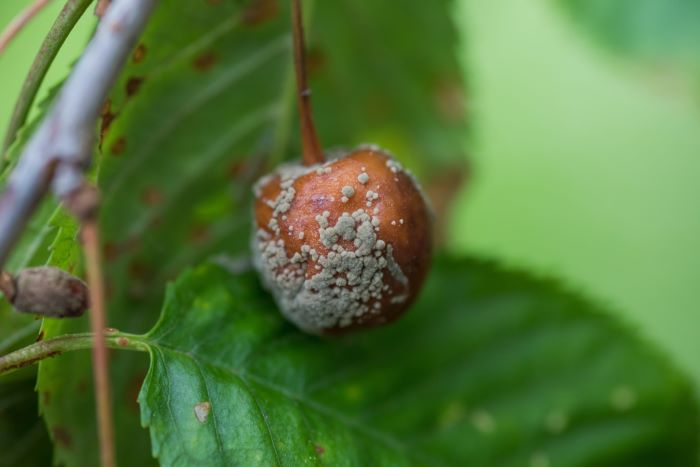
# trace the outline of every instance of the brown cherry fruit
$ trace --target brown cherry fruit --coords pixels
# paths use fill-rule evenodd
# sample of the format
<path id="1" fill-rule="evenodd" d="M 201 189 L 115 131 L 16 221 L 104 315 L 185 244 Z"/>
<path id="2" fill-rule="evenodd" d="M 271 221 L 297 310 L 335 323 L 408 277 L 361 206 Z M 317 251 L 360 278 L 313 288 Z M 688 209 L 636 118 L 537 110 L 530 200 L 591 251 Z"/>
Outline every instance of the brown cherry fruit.
<path id="1" fill-rule="evenodd" d="M 272 293 L 282 313 L 302 330 L 316 334 L 335 334 L 389 323 L 404 313 L 418 293 L 424 280 L 431 259 L 431 214 L 421 189 L 415 179 L 389 155 L 375 147 L 361 147 L 342 157 L 314 165 L 286 165 L 258 181 L 255 187 L 253 252 L 254 262 L 264 284 Z"/>
<path id="2" fill-rule="evenodd" d="M 27 313 L 54 318 L 77 317 L 82 315 L 88 307 L 88 299 L 89 295 L 87 287 L 83 281 L 67 272 L 55 267 L 42 266 L 23 269 L 14 277 L 4 270 L 0 275 L 0 289 L 16 310 L 23 313 Z"/>

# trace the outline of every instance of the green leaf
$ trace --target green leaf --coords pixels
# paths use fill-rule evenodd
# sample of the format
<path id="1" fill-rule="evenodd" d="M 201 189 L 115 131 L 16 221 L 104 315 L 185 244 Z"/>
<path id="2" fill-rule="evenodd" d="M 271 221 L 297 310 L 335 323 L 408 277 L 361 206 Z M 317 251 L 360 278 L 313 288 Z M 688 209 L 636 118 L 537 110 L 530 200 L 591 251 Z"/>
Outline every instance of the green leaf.
<path id="1" fill-rule="evenodd" d="M 281 318 L 267 294 L 259 288 L 255 273 L 232 274 L 211 263 L 187 273 L 169 288 L 161 320 L 143 339 L 150 347 L 151 367 L 139 397 L 143 423 L 150 428 L 154 455 L 165 465 L 529 465 L 581 466 L 585 465 L 694 466 L 697 459 L 698 410 L 688 381 L 651 347 L 593 305 L 547 281 L 533 279 L 480 260 L 439 259 L 418 302 L 405 318 L 389 327 L 340 339 L 322 339 L 300 333 Z"/>
<path id="2" fill-rule="evenodd" d="M 276 124 L 276 108 L 282 100 L 279 79 L 288 65 L 286 22 L 277 21 L 255 27 L 243 23 L 244 6 L 237 2 L 161 2 L 111 93 L 104 110 L 101 126 L 99 184 L 104 197 L 101 212 L 109 303 L 109 325 L 134 331 L 145 330 L 156 320 L 165 280 L 192 262 L 222 250 L 241 251 L 249 232 L 247 218 L 232 214 L 241 208 L 239 189 L 233 190 L 229 166 L 258 151 L 261 142 Z M 41 407 L 48 426 L 58 426 L 71 435 L 72 447 L 56 443 L 55 462 L 72 466 L 93 466 L 99 459 L 89 354 L 71 354 L 62 359 L 42 362 L 39 369 L 40 389 L 51 392 L 53 404 Z M 112 360 L 112 384 L 118 460 L 126 465 L 149 465 L 148 435 L 140 429 L 136 396 L 146 372 L 145 363 L 134 356 L 120 356 Z M 86 330 L 87 320 L 63 321 L 47 329 L 46 337 Z"/>
<path id="3" fill-rule="evenodd" d="M 313 12 L 313 26 L 310 32 L 310 72 L 314 107 L 321 139 L 328 146 L 348 146 L 370 143 L 380 144 L 393 152 L 425 182 L 454 166 L 461 166 L 467 161 L 464 152 L 466 95 L 456 52 L 459 41 L 455 25 L 452 20 L 453 0 L 422 1 L 413 0 L 401 2 L 402 15 L 396 15 L 396 6 L 393 2 L 365 1 L 316 2 Z"/>
<path id="4" fill-rule="evenodd" d="M 212 1 L 171 0 L 159 3 L 146 29 L 105 104 L 100 130 L 99 185 L 104 196 L 101 211 L 109 302 L 109 324 L 125 331 L 144 332 L 155 322 L 162 304 L 165 283 L 186 268 L 218 254 L 238 255 L 248 250 L 250 226 L 249 185 L 270 164 L 299 154 L 299 142 L 291 140 L 296 133 L 290 44 L 289 2 L 264 0 Z M 404 157 L 417 161 L 443 153 L 442 160 L 461 158 L 460 142 L 454 137 L 458 122 L 446 125 L 431 97 L 407 92 L 429 81 L 448 76 L 451 91 L 458 80 L 451 29 L 435 37 L 442 43 L 439 54 L 429 55 L 425 49 L 409 63 L 413 47 L 395 37 L 381 49 L 393 74 L 404 70 L 401 87 L 390 80 L 379 81 L 373 91 L 388 98 L 391 104 L 362 124 L 357 122 L 367 102 L 331 93 L 337 67 L 353 65 L 359 69 L 376 70 L 377 54 L 358 54 L 346 45 L 353 32 L 338 21 L 347 6 L 316 1 L 318 31 L 313 31 L 314 45 L 337 51 L 343 63 L 330 62 L 327 68 L 316 69 L 313 76 L 316 121 L 324 121 L 322 139 L 330 145 L 366 142 L 372 127 L 381 133 L 381 141 Z M 40 387 L 51 391 L 53 404 L 42 409 L 49 427 L 60 426 L 72 435 L 73 448 L 56 445 L 55 461 L 72 466 L 95 465 L 98 445 L 91 397 L 91 376 L 89 354 L 73 354 L 40 363 Z M 119 461 L 127 465 L 142 465 L 149 460 L 147 432 L 141 431 L 134 399 L 147 368 L 134 356 L 117 356 L 111 361 Z M 448 24 L 448 1 L 439 2 L 429 9 L 422 1 L 410 0 L 403 9 L 416 12 L 399 19 L 390 8 L 379 8 L 369 1 L 359 2 L 352 9 L 371 24 L 375 34 L 389 25 L 394 29 L 423 27 L 426 11 L 442 25 Z M 87 330 L 87 319 L 61 322 L 46 328 L 46 337 Z M 409 107 L 422 109 L 419 124 L 403 115 Z M 332 106 L 334 101 L 348 113 L 347 125 Z M 357 84 L 352 91 L 363 97 L 371 89 Z M 435 154 L 424 151 L 433 142 Z M 398 150 L 410 145 L 414 152 Z M 348 36 L 338 35 L 336 25 Z M 380 120 L 394 124 L 380 126 Z"/>
<path id="5" fill-rule="evenodd" d="M 72 434 L 60 423 L 48 423 L 49 435 L 42 419 L 32 417 L 38 412 L 49 413 L 61 409 L 61 399 L 52 400 L 54 388 L 60 396 L 63 373 L 59 371 L 57 377 L 48 377 L 44 373 L 37 377 L 37 371 L 22 371 L 11 377 L 2 378 L 0 388 L 4 398 L 22 400 L 22 405 L 7 410 L 10 416 L 8 426 L 7 436 L 0 436 L 2 440 L 7 442 L 8 447 L 0 446 L 0 450 L 3 454 L 0 464 L 5 460 L 10 465 L 46 465 L 50 460 L 50 441 L 66 450 L 74 448 Z M 56 198 L 50 194 L 41 203 L 8 260 L 6 267 L 12 273 L 30 266 L 49 265 L 61 268 L 77 275 L 81 273 L 81 253 L 77 240 L 78 225 L 74 218 L 65 211 Z M 0 354 L 4 354 L 46 336 L 61 334 L 63 329 L 87 328 L 87 317 L 68 320 L 52 319 L 39 320 L 34 316 L 15 312 L 9 302 L 3 299 L 0 303 Z M 38 104 L 40 115 L 22 129 L 8 152 L 8 162 L 1 177 L 3 184 L 13 169 L 25 145 L 29 140 L 61 87 L 57 86 L 50 89 L 46 98 Z M 80 391 L 71 393 L 84 399 L 83 394 L 90 388 L 88 380 L 82 379 L 77 382 Z M 24 423 L 16 424 L 20 412 Z M 35 377 L 39 401 L 34 391 Z M 16 383 L 16 379 L 27 379 L 21 383 Z M 85 370 L 90 374 L 89 363 Z M 0 424 L 6 421 L 0 416 Z"/>
<path id="6" fill-rule="evenodd" d="M 15 272 L 27 267 L 49 264 L 58 267 L 64 267 L 68 266 L 57 262 L 52 262 L 49 258 L 51 254 L 49 247 L 57 235 L 56 227 L 54 223 L 59 216 L 65 215 L 55 198 L 48 196 L 39 206 L 19 240 L 5 266 L 8 271 Z M 0 302 L 0 354 L 4 354 L 10 351 L 30 343 L 35 339 L 41 324 L 34 316 L 15 312 L 10 304 L 4 298 Z M 53 99 L 57 94 L 59 88 L 55 87 L 49 90 L 47 97 L 38 104 L 41 115 L 19 131 L 18 136 L 8 152 L 8 161 L 0 177 L 0 182 L 3 187 L 12 170 L 16 164 L 21 152 L 37 127 Z"/>
<path id="7" fill-rule="evenodd" d="M 625 56 L 657 65 L 677 65 L 700 74 L 700 3 L 695 0 L 557 0 L 573 20 L 600 43 Z"/>
<path id="8" fill-rule="evenodd" d="M 17 373 L 27 373 L 19 378 L 8 381 L 5 377 L 0 387 L 0 467 L 14 467 L 19 465 L 31 467 L 49 465 L 51 458 L 51 445 L 43 422 L 37 413 L 37 401 L 33 389 L 33 377 L 36 373 L 34 369 L 26 369 Z"/>

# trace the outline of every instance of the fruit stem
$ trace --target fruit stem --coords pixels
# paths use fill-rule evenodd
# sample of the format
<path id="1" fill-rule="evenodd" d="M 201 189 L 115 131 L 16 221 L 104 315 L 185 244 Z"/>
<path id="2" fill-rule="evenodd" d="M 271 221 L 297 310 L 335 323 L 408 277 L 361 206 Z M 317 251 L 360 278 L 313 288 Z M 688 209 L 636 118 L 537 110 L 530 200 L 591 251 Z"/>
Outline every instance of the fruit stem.
<path id="1" fill-rule="evenodd" d="M 310 100 L 311 92 L 308 86 L 307 77 L 303 22 L 300 0 L 292 0 L 292 28 L 294 55 L 294 59 L 297 87 L 297 97 L 299 110 L 302 142 L 302 156 L 304 165 L 312 165 L 325 162 L 325 158 L 314 126 Z"/>

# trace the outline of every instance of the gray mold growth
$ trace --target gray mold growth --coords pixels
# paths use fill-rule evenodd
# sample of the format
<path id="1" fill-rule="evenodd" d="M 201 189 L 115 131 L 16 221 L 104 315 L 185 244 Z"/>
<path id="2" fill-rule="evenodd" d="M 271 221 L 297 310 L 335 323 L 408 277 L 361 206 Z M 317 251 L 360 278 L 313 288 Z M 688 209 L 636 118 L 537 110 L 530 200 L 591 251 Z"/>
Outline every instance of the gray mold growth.
<path id="1" fill-rule="evenodd" d="M 410 296 L 409 281 L 393 257 L 393 246 L 378 238 L 381 233 L 378 207 L 371 210 L 359 209 L 353 212 L 344 212 L 336 217 L 325 211 L 315 216 L 316 228 L 300 232 L 286 243 L 281 237 L 280 219 L 287 215 L 294 220 L 293 203 L 297 193 L 294 184 L 300 176 L 310 173 L 326 174 L 331 172 L 332 163 L 310 167 L 284 166 L 278 171 L 281 191 L 274 200 L 262 200 L 273 210 L 266 229 L 258 229 L 253 238 L 253 251 L 254 265 L 261 275 L 264 285 L 271 291 L 283 314 L 303 330 L 313 333 L 321 333 L 329 328 L 345 327 L 381 312 L 383 304 L 402 303 Z M 345 185 L 341 190 L 343 196 L 337 202 L 345 203 L 357 193 L 351 185 Z M 388 159 L 386 165 L 394 174 L 403 169 L 394 160 Z M 369 205 L 380 197 L 378 193 L 368 190 L 365 196 Z M 256 185 L 255 194 L 260 196 L 262 186 L 272 180 L 267 176 Z M 369 181 L 369 175 L 363 170 L 357 179 L 363 185 Z M 313 245 L 323 245 L 317 251 Z M 392 290 L 397 283 L 400 290 Z M 290 233 L 294 230 L 288 227 Z"/>
<path id="2" fill-rule="evenodd" d="M 401 164 L 399 162 L 392 158 L 388 158 L 386 162 L 386 166 L 388 167 L 391 172 L 395 174 L 399 172 L 403 172 L 403 168 Z"/>

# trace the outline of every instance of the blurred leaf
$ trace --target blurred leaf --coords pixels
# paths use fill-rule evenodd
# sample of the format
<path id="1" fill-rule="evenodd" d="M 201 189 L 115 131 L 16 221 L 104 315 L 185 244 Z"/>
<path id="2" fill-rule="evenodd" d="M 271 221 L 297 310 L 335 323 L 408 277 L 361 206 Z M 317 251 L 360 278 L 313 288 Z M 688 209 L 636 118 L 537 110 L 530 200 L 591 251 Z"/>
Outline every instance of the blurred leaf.
<path id="1" fill-rule="evenodd" d="M 53 221 L 62 214 L 62 209 L 55 198 L 49 196 L 42 202 L 19 240 L 5 266 L 6 270 L 15 272 L 27 267 L 49 264 L 59 267 L 63 267 L 62 263 L 53 263 L 49 262 L 50 253 L 49 248 L 57 233 Z M 39 330 L 41 322 L 34 316 L 15 312 L 9 302 L 3 298 L 0 302 L 0 355 L 33 342 Z M 50 104 L 58 93 L 59 87 L 50 88 L 47 97 L 38 104 L 40 116 L 33 120 L 20 130 L 17 138 L 8 151 L 8 159 L 0 177 L 0 184 L 4 186 L 24 147 L 41 121 Z"/>
<path id="2" fill-rule="evenodd" d="M 614 304 L 617 312 L 640 327 L 642 334 L 663 346 L 684 368 L 695 373 L 696 388 L 700 388 L 700 358 L 699 320 L 700 214 L 697 201 L 700 197 L 700 100 L 693 99 L 679 74 L 611 61 L 610 54 L 595 52 L 577 30 L 565 29 L 551 2 L 474 0 L 463 2 L 460 13 L 469 42 L 464 54 L 466 71 L 474 84 L 471 98 L 476 113 L 470 139 L 474 142 L 475 177 L 452 212 L 451 246 L 457 251 L 484 254 L 527 269 L 561 277 Z"/>
<path id="3" fill-rule="evenodd" d="M 49 265 L 61 268 L 77 275 L 81 274 L 81 253 L 77 242 L 78 224 L 62 207 L 56 198 L 50 195 L 42 202 L 19 241 L 5 267 L 12 273 L 30 266 Z M 60 377 L 48 378 L 45 374 L 37 379 L 37 371 L 22 371 L 9 377 L 4 376 L 1 380 L 0 390 L 6 398 L 24 401 L 22 407 L 12 407 L 12 419 L 8 423 L 20 430 L 25 424 L 17 424 L 18 413 L 28 421 L 39 411 L 51 413 L 55 410 L 61 410 L 60 400 L 52 400 L 52 391 L 61 381 Z M 0 353 L 4 354 L 35 341 L 38 332 L 40 337 L 60 334 L 62 329 L 87 328 L 87 317 L 66 320 L 56 319 L 38 320 L 35 316 L 17 313 L 7 301 L 3 300 L 0 304 Z M 43 421 L 37 417 L 35 423 L 18 433 L 21 437 L 7 438 L 8 445 L 13 445 L 12 449 L 0 449 L 3 455 L 0 465 L 7 459 L 8 465 L 47 465 L 51 458 L 49 438 Z M 48 96 L 38 105 L 41 114 L 19 132 L 19 136 L 8 152 L 8 164 L 2 175 L 3 184 L 14 167 L 23 149 L 58 93 L 60 85 L 49 90 Z M 62 425 L 49 423 L 51 440 L 65 448 L 73 448 L 73 437 Z M 82 380 L 78 382 L 81 391 L 71 393 L 84 399 L 83 394 L 91 388 L 88 381 Z M 37 411 L 37 395 L 34 390 L 35 378 L 41 409 Z M 95 431 L 89 421 L 85 429 Z M 28 379 L 22 384 L 17 383 L 17 379 Z M 48 446 L 48 450 L 42 449 L 42 442 Z M 86 369 L 90 375 L 89 364 Z M 25 403 L 25 398 L 32 402 Z"/>
<path id="4" fill-rule="evenodd" d="M 109 302 L 109 325 L 132 331 L 146 330 L 156 319 L 165 280 L 183 266 L 219 250 L 239 251 L 247 244 L 248 220 L 234 215 L 236 206 L 231 165 L 256 151 L 262 140 L 275 125 L 282 92 L 278 78 L 287 67 L 286 23 L 272 22 L 255 27 L 245 23 L 241 2 L 196 2 L 182 1 L 160 3 L 104 107 L 100 131 L 99 184 L 103 192 L 102 222 Z M 73 440 L 72 447 L 56 443 L 55 461 L 72 466 L 93 466 L 99 457 L 95 421 L 92 393 L 90 355 L 72 354 L 60 359 L 40 363 L 40 389 L 50 391 L 55 403 L 42 409 L 49 427 L 60 426 Z M 112 382 L 118 460 L 125 465 L 147 465 L 154 462 L 149 455 L 148 435 L 140 429 L 136 397 L 147 368 L 144 362 L 131 354 L 112 359 Z M 47 337 L 86 330 L 87 321 L 65 321 L 46 329 Z"/>
<path id="5" fill-rule="evenodd" d="M 19 371 L 27 374 L 17 380 L 0 385 L 0 454 L 0 467 L 15 467 L 19 465 L 29 467 L 50 465 L 51 459 L 51 445 L 43 422 L 37 413 L 37 401 L 33 389 L 34 367 Z"/>
<path id="6" fill-rule="evenodd" d="M 558 0 L 575 22 L 600 42 L 614 51 L 629 57 L 660 65 L 679 65 L 684 68 L 689 68 L 696 73 L 700 73 L 700 2 L 692 0 Z"/>
<path id="7" fill-rule="evenodd" d="M 103 191 L 102 221 L 110 307 L 109 324 L 130 330 L 145 330 L 155 321 L 162 298 L 162 283 L 179 268 L 221 249 L 236 251 L 244 247 L 248 231 L 247 220 L 230 216 L 234 211 L 232 163 L 256 151 L 262 137 L 274 127 L 282 91 L 278 78 L 287 67 L 286 21 L 254 26 L 243 24 L 241 5 L 233 2 L 199 3 L 180 1 L 160 4 L 103 109 L 100 144 L 103 151 L 99 165 L 99 184 Z M 89 354 L 73 354 L 59 360 L 40 363 L 40 391 L 51 391 L 53 404 L 42 408 L 49 427 L 58 426 L 71 436 L 72 446 L 56 444 L 55 461 L 71 466 L 94 465 L 97 461 L 97 444 Z M 114 393 L 118 459 L 126 465 L 146 465 L 151 461 L 147 434 L 140 429 L 136 397 L 146 370 L 144 362 L 129 355 L 112 360 L 112 385 Z M 87 330 L 87 321 L 65 321 L 45 327 L 46 337 Z"/>
<path id="8" fill-rule="evenodd" d="M 440 175 L 451 167 L 465 164 L 464 145 L 466 95 L 456 52 L 459 43 L 456 27 L 452 20 L 453 0 L 422 1 L 418 0 L 402 1 L 398 16 L 394 2 L 360 1 L 316 2 L 313 12 L 313 27 L 310 32 L 310 76 L 320 137 L 327 146 L 344 146 L 375 142 L 389 149 L 424 180 Z"/>
<path id="9" fill-rule="evenodd" d="M 58 267 L 81 276 L 81 251 L 77 241 L 78 225 L 74 218 L 66 212 L 55 198 L 49 194 L 31 220 L 7 264 L 8 271 L 17 271 L 28 266 L 47 265 Z M 37 377 L 36 386 L 39 399 L 40 410 L 45 416 L 51 438 L 61 451 L 75 449 L 73 434 L 62 424 L 55 422 L 53 415 L 64 411 L 61 398 L 54 399 L 54 394 L 70 393 L 72 397 L 81 399 L 82 403 L 92 404 L 90 370 L 89 358 L 82 368 L 87 376 L 71 381 L 72 372 L 77 368 L 68 367 L 52 373 L 45 371 L 33 372 L 20 372 L 23 376 L 32 379 L 27 387 L 14 386 L 15 390 L 29 391 L 26 396 L 36 400 L 34 392 L 34 378 Z M 7 301 L 3 301 L 0 305 L 0 334 L 4 339 L 0 345 L 0 352 L 5 353 L 35 340 L 39 331 L 40 338 L 63 334 L 63 330 L 79 329 L 84 330 L 88 328 L 88 317 L 68 319 L 46 319 L 39 321 L 36 317 L 15 312 Z M 9 152 L 9 164 L 3 174 L 3 181 L 9 175 L 24 147 L 60 90 L 60 85 L 50 89 L 49 95 L 39 105 L 40 115 L 22 130 Z M 95 430 L 94 418 L 85 422 L 82 429 L 93 434 Z M 36 404 L 29 413 L 37 413 Z M 23 393 L 14 395 L 19 398 L 24 397 Z M 9 378 L 5 377 L 1 380 L 7 383 Z M 47 431 L 42 426 L 44 437 Z M 71 354 L 66 360 L 74 359 Z M 24 463 L 23 455 L 19 459 Z M 12 376 L 9 381 L 17 378 Z M 31 449 L 24 451 L 31 453 Z"/>
<path id="10" fill-rule="evenodd" d="M 105 104 L 100 129 L 99 184 L 104 194 L 101 212 L 110 308 L 109 324 L 126 331 L 145 332 L 157 319 L 166 280 L 176 277 L 182 269 L 216 254 L 237 255 L 248 250 L 250 185 L 267 163 L 298 154 L 299 142 L 289 142 L 296 119 L 292 89 L 288 2 L 269 0 L 191 2 L 187 0 L 161 2 Z M 438 54 L 426 61 L 426 52 L 410 63 L 393 62 L 393 56 L 410 58 L 411 48 L 395 37 L 383 47 L 393 74 L 407 67 L 401 87 L 385 80 L 377 91 L 395 105 L 366 123 L 374 125 L 381 121 L 392 122 L 389 133 L 409 145 L 422 140 L 418 154 L 431 140 L 441 142 L 435 154 L 461 154 L 457 140 L 451 136 L 455 130 L 437 115 L 441 108 L 430 104 L 420 117 L 422 127 L 402 115 L 408 107 L 423 108 L 423 94 L 410 95 L 413 89 L 443 77 L 456 80 L 452 42 L 445 42 Z M 72 448 L 56 445 L 56 461 L 73 466 L 94 465 L 98 456 L 93 406 L 89 355 L 78 353 L 40 363 L 40 388 L 51 391 L 53 404 L 43 409 L 48 426 L 59 426 L 71 435 Z M 118 457 L 124 465 L 142 465 L 149 461 L 147 433 L 139 430 L 135 396 L 147 369 L 136 356 L 120 355 L 112 360 Z M 324 124 L 330 144 L 366 141 L 368 125 L 344 124 L 336 109 L 325 110 L 333 95 L 315 111 L 318 122 L 333 118 L 333 125 Z M 419 15 L 398 19 L 390 9 L 378 9 L 367 0 L 352 7 L 377 28 L 392 24 L 397 28 L 426 20 Z M 316 39 L 330 50 L 343 50 L 359 69 L 370 70 L 379 56 L 355 54 L 344 45 L 354 34 L 341 38 L 330 24 L 325 35 Z M 57 322 L 45 328 L 46 337 L 86 330 L 87 320 Z M 318 2 L 318 21 L 338 22 L 333 4 Z M 361 115 L 363 103 L 350 99 L 338 103 L 354 115 Z M 431 8 L 431 15 L 447 20 L 447 3 Z M 328 85 L 321 70 L 318 74 L 318 101 Z M 413 0 L 404 8 L 421 12 L 424 4 Z M 66 236 L 54 245 L 72 242 Z M 448 41 L 450 34 L 435 36 Z"/>
<path id="11" fill-rule="evenodd" d="M 139 397 L 144 424 L 150 427 L 154 453 L 163 465 L 528 465 L 581 466 L 585 465 L 690 466 L 696 462 L 698 414 L 689 383 L 658 354 L 594 306 L 548 282 L 505 270 L 485 261 L 439 259 L 417 304 L 402 321 L 389 327 L 336 340 L 325 340 L 300 333 L 282 319 L 265 291 L 259 289 L 255 273 L 233 275 L 212 264 L 187 273 L 170 288 L 160 322 L 143 339 L 150 346 L 151 368 Z"/>

